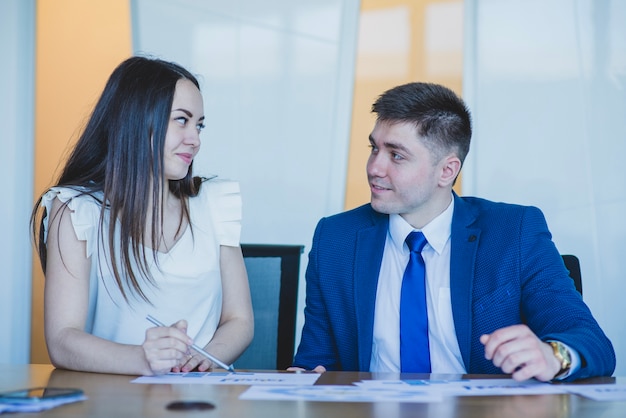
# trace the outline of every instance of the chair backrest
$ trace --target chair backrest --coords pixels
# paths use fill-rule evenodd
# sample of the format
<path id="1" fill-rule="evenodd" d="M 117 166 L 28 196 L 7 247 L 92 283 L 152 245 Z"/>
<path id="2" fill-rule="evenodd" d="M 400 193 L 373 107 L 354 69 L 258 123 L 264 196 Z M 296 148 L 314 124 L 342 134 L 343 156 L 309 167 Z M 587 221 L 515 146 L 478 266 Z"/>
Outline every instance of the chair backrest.
<path id="1" fill-rule="evenodd" d="M 304 247 L 299 245 L 241 244 L 242 251 L 247 270 L 254 313 L 255 331 L 253 340 L 248 348 L 235 363 L 235 367 L 241 369 L 282 370 L 292 365 L 295 348 L 296 310 L 298 295 L 298 286 L 300 267 L 300 258 Z"/>
<path id="2" fill-rule="evenodd" d="M 574 282 L 576 288 L 582 296 L 582 282 L 580 264 L 579 259 L 574 255 L 569 255 L 567 254 L 562 256 L 565 266 L 569 271 L 570 276 Z"/>

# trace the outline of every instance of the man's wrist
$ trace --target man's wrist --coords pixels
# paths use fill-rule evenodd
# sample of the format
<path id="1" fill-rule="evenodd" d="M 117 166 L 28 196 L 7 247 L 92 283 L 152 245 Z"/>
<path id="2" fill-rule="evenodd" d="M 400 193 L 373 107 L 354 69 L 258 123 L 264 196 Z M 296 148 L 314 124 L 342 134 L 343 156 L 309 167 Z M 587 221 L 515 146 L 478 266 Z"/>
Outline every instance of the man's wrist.
<path id="1" fill-rule="evenodd" d="M 558 362 L 560 366 L 560 370 L 556 374 L 553 379 L 558 379 L 567 375 L 570 371 L 572 364 L 572 358 L 571 354 L 569 350 L 565 345 L 558 341 L 548 341 L 548 344 L 552 347 L 553 353 Z"/>

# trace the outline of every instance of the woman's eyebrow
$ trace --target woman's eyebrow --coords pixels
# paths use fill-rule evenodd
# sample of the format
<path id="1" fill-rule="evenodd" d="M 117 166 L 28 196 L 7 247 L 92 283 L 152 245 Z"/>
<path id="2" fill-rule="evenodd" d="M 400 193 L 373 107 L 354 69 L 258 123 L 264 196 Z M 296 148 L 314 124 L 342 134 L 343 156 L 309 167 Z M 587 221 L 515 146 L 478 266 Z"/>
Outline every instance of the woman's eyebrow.
<path id="1" fill-rule="evenodd" d="M 172 109 L 172 112 L 177 111 L 181 111 L 185 113 L 188 117 L 192 117 L 193 115 L 189 110 L 182 108 L 178 108 L 176 109 Z"/>

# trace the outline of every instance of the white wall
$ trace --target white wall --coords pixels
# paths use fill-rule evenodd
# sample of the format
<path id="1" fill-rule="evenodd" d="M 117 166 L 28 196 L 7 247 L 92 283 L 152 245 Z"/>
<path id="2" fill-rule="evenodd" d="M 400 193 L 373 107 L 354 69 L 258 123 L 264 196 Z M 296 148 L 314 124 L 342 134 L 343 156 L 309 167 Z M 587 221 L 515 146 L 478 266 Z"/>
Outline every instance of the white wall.
<path id="1" fill-rule="evenodd" d="M 626 289 L 626 279 L 622 263 L 626 257 L 626 184 L 623 163 L 626 149 L 626 2 L 619 0 L 511 0 L 507 1 L 471 0 L 466 3 L 464 96 L 473 113 L 475 133 L 468 163 L 464 170 L 464 194 L 517 203 L 536 205 L 544 211 L 559 251 L 577 255 L 581 261 L 584 299 L 615 346 L 617 357 L 616 375 L 626 375 L 626 310 L 623 300 Z"/>
<path id="2" fill-rule="evenodd" d="M 2 288 L 0 295 L 0 363 L 20 364 L 29 362 L 30 351 L 31 249 L 28 230 L 29 216 L 33 199 L 34 86 L 34 36 L 35 11 L 34 0 L 1 0 L 0 5 L 0 56 L 2 60 L 0 67 L 0 114 L 3 122 L 0 138 L 0 177 L 3 183 L 3 200 L 0 206 L 0 230 L 2 234 L 0 249 L 0 281 Z"/>
<path id="3" fill-rule="evenodd" d="M 626 375 L 626 327 L 623 320 L 626 310 L 621 302 L 626 286 L 620 262 L 626 257 L 626 188 L 621 160 L 626 153 L 626 10 L 626 2 L 619 0 L 530 0 L 466 0 L 464 96 L 474 115 L 475 135 L 464 173 L 464 193 L 541 207 L 545 212 L 559 250 L 581 257 L 585 300 L 615 345 L 618 357 L 617 375 Z M 244 200 L 243 242 L 305 244 L 302 260 L 304 269 L 315 223 L 322 216 L 342 210 L 343 202 L 359 8 L 358 0 L 185 1 L 133 0 L 135 50 L 178 61 L 201 76 L 208 126 L 196 168 L 205 174 L 214 173 L 241 181 Z M 0 206 L 0 228 L 3 232 L 0 261 L 2 267 L 0 305 L 0 363 L 27 363 L 29 353 L 31 262 L 28 221 L 32 200 L 34 108 L 33 102 L 34 0 L 1 0 L 0 5 L 0 115 L 4 115 L 0 157 L 0 176 L 4 181 L 6 202 Z"/>
<path id="4" fill-rule="evenodd" d="M 240 181 L 244 208 L 242 242 L 306 245 L 301 261 L 302 278 L 315 225 L 320 217 L 343 210 L 351 112 L 359 5 L 359 0 L 275 0 L 271 1 L 245 0 L 234 1 L 212 0 L 181 1 L 159 0 L 133 0 L 134 51 L 178 62 L 199 76 L 205 104 L 206 128 L 202 135 L 202 148 L 193 166 L 197 174 L 215 174 Z M 301 279 L 298 328 L 303 322 L 304 283 Z"/>

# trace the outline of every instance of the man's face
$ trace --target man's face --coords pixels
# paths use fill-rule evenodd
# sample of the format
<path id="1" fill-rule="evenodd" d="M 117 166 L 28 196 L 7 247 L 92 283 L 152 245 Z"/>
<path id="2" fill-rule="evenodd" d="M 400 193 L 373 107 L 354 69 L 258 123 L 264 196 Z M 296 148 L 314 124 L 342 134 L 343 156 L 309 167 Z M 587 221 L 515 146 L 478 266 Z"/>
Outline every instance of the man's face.
<path id="1" fill-rule="evenodd" d="M 388 214 L 399 214 L 416 228 L 420 228 L 441 212 L 442 199 L 447 194 L 447 205 L 450 200 L 450 188 L 441 187 L 440 181 L 446 158 L 435 162 L 435 157 L 424 145 L 418 135 L 416 126 L 412 123 L 400 122 L 382 122 L 378 121 L 370 135 L 371 153 L 367 163 L 367 172 L 371 193 L 371 204 L 376 211 Z"/>

